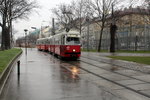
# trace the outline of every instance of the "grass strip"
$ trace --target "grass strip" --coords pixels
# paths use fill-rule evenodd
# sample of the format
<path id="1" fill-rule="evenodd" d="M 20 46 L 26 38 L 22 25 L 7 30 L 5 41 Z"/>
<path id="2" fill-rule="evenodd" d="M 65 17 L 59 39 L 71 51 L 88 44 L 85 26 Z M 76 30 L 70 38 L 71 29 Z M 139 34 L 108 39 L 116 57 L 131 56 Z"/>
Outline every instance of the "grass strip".
<path id="1" fill-rule="evenodd" d="M 150 53 L 150 50 L 136 50 L 138 51 L 132 50 L 116 50 L 116 53 Z M 81 48 L 81 51 L 86 52 L 98 52 L 98 50 L 94 49 L 90 49 L 88 50 L 85 48 Z M 109 50 L 101 50 L 100 53 L 110 53 Z"/>
<path id="2" fill-rule="evenodd" d="M 23 50 L 17 48 L 13 48 L 8 50 L 2 51 L 0 51 L 0 75 L 7 66 L 12 59 Z"/>
<path id="3" fill-rule="evenodd" d="M 142 51 L 144 50 L 138 51 L 134 51 L 124 50 L 115 51 L 118 53 L 150 53 L 150 51 Z"/>
<path id="4" fill-rule="evenodd" d="M 150 57 L 145 57 L 141 56 L 143 57 L 139 56 L 107 56 L 114 59 L 116 59 L 123 60 L 135 62 L 143 64 L 147 64 L 150 65 Z"/>

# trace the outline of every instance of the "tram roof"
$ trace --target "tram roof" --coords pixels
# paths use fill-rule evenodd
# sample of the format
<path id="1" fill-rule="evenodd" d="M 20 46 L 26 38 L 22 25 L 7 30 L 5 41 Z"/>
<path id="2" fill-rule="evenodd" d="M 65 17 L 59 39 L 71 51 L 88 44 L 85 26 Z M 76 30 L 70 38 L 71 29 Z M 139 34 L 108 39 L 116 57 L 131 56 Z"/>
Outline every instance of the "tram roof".
<path id="1" fill-rule="evenodd" d="M 68 31 L 70 32 L 62 31 L 64 32 L 60 32 L 55 35 L 49 37 L 41 38 L 37 39 L 40 40 L 49 39 L 53 37 L 54 36 L 56 36 L 68 34 L 79 34 L 79 35 L 81 34 L 77 31 Z"/>
<path id="2" fill-rule="evenodd" d="M 68 31 L 70 32 L 62 31 L 64 32 L 60 32 L 55 35 L 57 35 L 70 34 L 81 34 L 77 31 Z"/>

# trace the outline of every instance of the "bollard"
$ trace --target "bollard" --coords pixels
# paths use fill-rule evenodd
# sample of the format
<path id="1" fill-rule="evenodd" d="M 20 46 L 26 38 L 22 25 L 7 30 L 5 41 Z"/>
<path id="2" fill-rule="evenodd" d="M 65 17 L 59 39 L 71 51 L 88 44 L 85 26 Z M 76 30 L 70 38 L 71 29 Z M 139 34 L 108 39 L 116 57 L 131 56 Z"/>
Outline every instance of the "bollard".
<path id="1" fill-rule="evenodd" d="M 17 63 L 18 67 L 17 65 L 18 73 L 18 77 L 20 74 L 20 61 L 18 61 Z"/>

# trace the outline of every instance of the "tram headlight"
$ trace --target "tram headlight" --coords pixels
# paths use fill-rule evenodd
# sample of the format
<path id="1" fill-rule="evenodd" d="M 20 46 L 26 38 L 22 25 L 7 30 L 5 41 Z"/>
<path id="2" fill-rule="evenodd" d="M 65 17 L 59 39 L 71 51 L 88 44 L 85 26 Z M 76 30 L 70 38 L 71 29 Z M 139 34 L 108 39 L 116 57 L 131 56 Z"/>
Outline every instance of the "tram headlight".
<path id="1" fill-rule="evenodd" d="M 73 53 L 74 52 L 77 50 L 73 49 Z"/>

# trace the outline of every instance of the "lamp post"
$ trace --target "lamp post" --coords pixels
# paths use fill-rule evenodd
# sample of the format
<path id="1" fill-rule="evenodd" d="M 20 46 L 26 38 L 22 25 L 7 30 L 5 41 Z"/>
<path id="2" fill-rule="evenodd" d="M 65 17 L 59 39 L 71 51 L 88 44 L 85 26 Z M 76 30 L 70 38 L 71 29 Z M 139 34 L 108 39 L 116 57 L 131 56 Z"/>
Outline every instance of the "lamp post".
<path id="1" fill-rule="evenodd" d="M 135 38 L 135 51 L 137 51 L 137 47 L 138 37 L 138 35 L 136 31 Z"/>
<path id="2" fill-rule="evenodd" d="M 31 29 L 36 29 L 34 30 L 38 29 L 35 27 L 31 27 Z"/>
<path id="3" fill-rule="evenodd" d="M 86 18 L 87 24 L 87 51 L 89 51 L 89 18 L 88 17 Z"/>
<path id="4" fill-rule="evenodd" d="M 52 35 L 55 35 L 55 20 L 56 19 L 52 18 Z"/>
<path id="5" fill-rule="evenodd" d="M 27 35 L 27 31 L 29 30 L 25 29 L 24 28 L 25 34 L 25 53 L 27 56 L 27 37 L 26 39 Z"/>
<path id="6" fill-rule="evenodd" d="M 32 37 L 30 43 L 31 41 L 32 46 L 35 46 L 36 44 L 36 40 L 38 36 L 37 35 L 37 28 L 35 27 L 31 27 L 31 29 L 35 30 L 32 32 L 35 32 L 35 35 L 31 35 Z"/>

